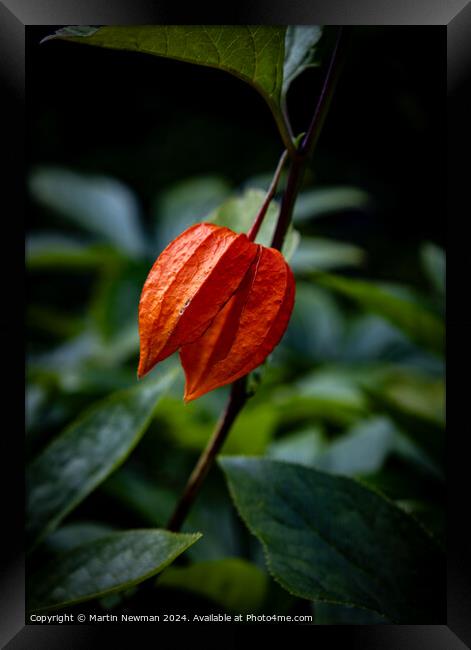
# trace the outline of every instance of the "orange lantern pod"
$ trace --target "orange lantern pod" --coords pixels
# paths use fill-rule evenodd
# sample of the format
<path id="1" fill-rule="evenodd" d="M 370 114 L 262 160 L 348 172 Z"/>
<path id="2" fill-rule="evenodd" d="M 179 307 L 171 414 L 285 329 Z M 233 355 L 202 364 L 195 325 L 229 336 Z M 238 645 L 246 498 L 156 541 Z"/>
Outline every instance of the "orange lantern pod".
<path id="1" fill-rule="evenodd" d="M 293 273 L 280 252 L 250 241 L 245 234 L 238 234 L 227 228 L 207 223 L 199 223 L 187 229 L 167 246 L 155 262 L 144 284 L 139 305 L 140 358 L 137 376 L 143 377 L 159 362 L 178 350 L 186 377 L 184 400 L 190 401 L 218 387 L 231 383 L 260 365 L 280 341 L 287 327 L 294 303 L 295 286 Z"/>

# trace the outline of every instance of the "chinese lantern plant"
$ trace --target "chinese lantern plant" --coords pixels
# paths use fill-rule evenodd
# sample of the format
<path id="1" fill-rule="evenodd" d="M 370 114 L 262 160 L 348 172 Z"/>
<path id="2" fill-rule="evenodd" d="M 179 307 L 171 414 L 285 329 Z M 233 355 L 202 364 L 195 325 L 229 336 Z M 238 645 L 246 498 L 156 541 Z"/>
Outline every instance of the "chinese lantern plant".
<path id="1" fill-rule="evenodd" d="M 136 564 L 125 562 L 128 572 L 124 583 L 100 588 L 100 595 L 136 584 L 157 573 L 195 541 L 199 536 L 182 536 L 179 532 L 217 455 L 248 398 L 247 375 L 263 364 L 282 338 L 290 320 L 296 293 L 294 278 L 283 248 L 290 229 L 294 205 L 330 104 L 343 57 L 345 35 L 337 28 L 325 60 L 319 61 L 318 44 L 322 31 L 319 27 L 251 26 L 151 26 L 133 27 L 83 27 L 62 29 L 53 37 L 106 48 L 136 51 L 218 68 L 250 84 L 264 98 L 279 130 L 282 154 L 263 202 L 248 227 L 240 230 L 206 218 L 176 236 L 154 262 L 143 285 L 139 306 L 140 355 L 137 376 L 158 375 L 160 361 L 178 353 L 186 378 L 184 398 L 187 402 L 231 384 L 229 399 L 217 425 L 188 480 L 165 531 L 126 532 L 127 538 L 104 537 L 99 548 L 103 582 L 113 571 L 109 558 L 126 551 L 132 542 Z M 262 459 L 233 458 L 221 461 L 232 498 L 245 523 L 264 545 L 270 572 L 287 591 L 307 600 L 355 605 L 387 621 L 421 623 L 440 620 L 443 602 L 429 583 L 430 567 L 440 566 L 441 556 L 429 534 L 404 512 L 375 492 L 349 479 L 325 475 L 310 468 Z M 37 599 L 40 607 L 68 604 L 97 596 L 72 580 L 82 566 L 94 566 L 98 547 L 82 547 L 68 555 L 51 587 L 43 574 Z M 300 136 L 293 133 L 287 110 L 287 95 L 291 82 L 308 67 L 322 63 L 323 84 L 309 124 Z M 37 539 L 53 529 L 61 519 L 126 457 L 121 452 L 107 455 L 108 469 L 100 468 L 91 484 L 71 496 L 63 490 L 63 504 L 50 485 L 55 502 L 32 527 Z M 122 443 L 128 453 L 150 421 L 158 391 L 154 387 L 143 401 L 129 401 L 137 433 Z M 258 239 L 285 168 L 287 173 L 270 241 Z M 104 420 L 99 410 L 66 435 L 78 444 L 85 433 Z M 51 464 L 46 456 L 32 468 L 40 489 L 38 499 L 45 493 L 40 479 Z M 122 421 L 123 399 L 112 403 L 114 421 Z M 57 448 L 57 473 L 62 473 L 63 448 Z M 57 593 L 73 593 L 65 602 Z M 142 556 L 148 560 L 146 566 L 137 567 Z M 195 222 L 205 215 L 194 214 Z"/>
<path id="2" fill-rule="evenodd" d="M 270 192 L 247 236 L 218 225 L 203 222 L 192 226 L 170 243 L 156 261 L 144 285 L 139 307 L 139 327 L 141 347 L 138 375 L 143 377 L 157 363 L 178 350 L 186 376 L 185 401 L 192 400 L 218 387 L 235 381 L 260 365 L 281 339 L 289 320 L 294 302 L 294 279 L 291 269 L 279 251 L 253 242 L 269 203 Z M 279 167 L 279 172 L 285 157 L 283 154 Z"/>
<path id="3" fill-rule="evenodd" d="M 317 47 L 322 31 L 318 26 L 188 26 L 82 27 L 67 27 L 45 40 L 58 39 L 115 49 L 133 50 L 219 68 L 252 85 L 264 98 L 280 132 L 283 151 L 265 199 L 246 232 L 236 232 L 222 224 L 202 222 L 191 227 L 172 241 L 155 262 L 143 287 L 139 308 L 140 357 L 138 373 L 140 377 L 152 372 L 155 365 L 178 350 L 186 376 L 185 400 L 189 401 L 219 387 L 232 383 L 229 400 L 221 420 L 199 461 L 167 528 L 178 532 L 215 457 L 248 397 L 246 387 L 247 374 L 261 364 L 281 340 L 293 309 L 295 290 L 293 274 L 281 252 L 304 170 L 321 126 L 335 78 L 331 64 L 326 69 L 324 88 L 310 126 L 303 137 L 294 137 L 286 110 L 286 97 L 291 81 L 309 66 L 319 65 Z M 28 473 L 28 544 L 32 550 L 59 525 L 63 518 L 125 460 L 149 423 L 156 400 L 166 386 L 165 382 L 138 389 L 101 402 L 54 441 L 32 464 Z M 104 538 L 100 548 L 92 544 L 80 546 L 52 568 L 41 569 L 28 598 L 33 609 L 55 607 L 86 599 L 136 583 L 157 572 L 198 538 L 167 531 L 142 533 L 138 538 L 131 530 L 126 538 L 115 532 Z M 289 164 L 288 178 L 271 240 L 261 243 L 256 239 L 274 197 L 282 169 Z M 77 584 L 74 572 L 100 555 L 104 576 L 95 576 L 94 584 Z M 116 574 L 113 562 L 120 562 L 120 553 L 126 548 L 137 556 L 121 582 L 103 585 L 107 575 Z M 99 456 L 81 442 L 90 434 L 106 442 L 106 452 Z M 88 474 L 76 478 L 65 459 L 71 450 L 75 465 L 90 465 Z M 113 438 L 105 435 L 110 426 L 117 432 Z M 156 550 L 147 554 L 146 545 Z M 337 59 L 334 51 L 331 62 Z"/>

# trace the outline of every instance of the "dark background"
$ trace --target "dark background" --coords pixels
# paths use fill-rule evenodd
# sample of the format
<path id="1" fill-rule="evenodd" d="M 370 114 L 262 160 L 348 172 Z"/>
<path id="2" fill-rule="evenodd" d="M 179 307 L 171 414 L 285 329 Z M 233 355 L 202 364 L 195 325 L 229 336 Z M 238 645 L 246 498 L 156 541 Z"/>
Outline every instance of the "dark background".
<path id="1" fill-rule="evenodd" d="M 42 38 L 53 33 L 58 26 L 27 27 L 27 100 L 29 132 L 28 165 L 60 165 L 80 171 L 108 174 L 124 181 L 135 190 L 147 215 L 157 192 L 168 184 L 196 174 L 222 174 L 236 186 L 247 177 L 273 169 L 282 147 L 278 133 L 265 103 L 252 88 L 221 71 L 134 53 L 120 52 L 56 41 L 40 43 Z M 371 194 L 375 205 L 369 213 L 354 214 L 328 226 L 328 234 L 366 246 L 371 272 L 378 278 L 420 282 L 415 263 L 419 241 L 430 240 L 444 246 L 444 147 L 446 32 L 442 27 L 407 26 L 401 27 L 352 27 L 351 44 L 345 68 L 307 180 L 306 185 L 346 184 L 363 188 Z M 323 76 L 316 68 L 294 82 L 289 98 L 296 132 L 306 129 Z M 45 225 L 43 217 L 32 204 L 27 217 L 32 229 Z M 315 231 L 322 236 L 322 225 Z M 398 245 L 402 255 L 394 254 Z"/>

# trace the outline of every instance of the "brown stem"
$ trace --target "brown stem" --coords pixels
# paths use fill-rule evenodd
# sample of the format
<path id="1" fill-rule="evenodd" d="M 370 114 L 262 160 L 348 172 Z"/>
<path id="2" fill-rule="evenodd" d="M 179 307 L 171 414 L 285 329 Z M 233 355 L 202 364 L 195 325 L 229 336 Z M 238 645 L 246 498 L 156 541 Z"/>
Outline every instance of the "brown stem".
<path id="1" fill-rule="evenodd" d="M 258 233 L 260 227 L 263 222 L 265 216 L 271 201 L 275 194 L 282 170 L 288 156 L 288 150 L 285 150 L 281 156 L 274 174 L 273 178 L 262 205 L 250 229 L 247 234 L 247 236 L 250 241 L 254 241 Z"/>
<path id="2" fill-rule="evenodd" d="M 307 132 L 299 148 L 299 153 L 304 157 L 309 157 L 312 153 L 315 147 L 328 111 L 333 94 L 345 56 L 346 46 L 345 28 L 339 26 L 336 40 L 317 105 Z"/>
<path id="3" fill-rule="evenodd" d="M 168 523 L 168 529 L 172 531 L 179 531 L 190 509 L 196 498 L 200 488 L 217 454 L 221 448 L 229 432 L 234 421 L 248 399 L 246 389 L 247 375 L 232 384 L 230 396 L 224 412 L 205 449 L 201 455 L 189 478 L 184 491 Z"/>
<path id="4" fill-rule="evenodd" d="M 292 213 L 304 172 L 305 164 L 305 159 L 301 157 L 297 156 L 291 161 L 286 189 L 283 196 L 279 215 L 271 244 L 271 247 L 281 251 L 285 236 L 292 218 Z"/>

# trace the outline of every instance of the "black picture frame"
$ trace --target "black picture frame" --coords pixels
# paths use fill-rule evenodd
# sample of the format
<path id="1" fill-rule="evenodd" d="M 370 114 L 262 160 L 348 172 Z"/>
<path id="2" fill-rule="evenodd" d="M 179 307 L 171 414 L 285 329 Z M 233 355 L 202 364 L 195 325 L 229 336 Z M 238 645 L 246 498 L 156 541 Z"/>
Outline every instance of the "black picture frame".
<path id="1" fill-rule="evenodd" d="M 12 507 L 3 516 L 5 549 L 0 583 L 0 639 L 2 646 L 10 650 L 52 648 L 89 648 L 97 646 L 117 633 L 123 644 L 127 634 L 135 634 L 134 626 L 108 625 L 25 625 L 24 595 L 23 522 L 23 443 L 18 426 L 22 397 L 17 408 L 13 407 L 13 395 L 22 395 L 22 369 L 18 359 L 21 342 L 21 329 L 18 325 L 20 309 L 23 262 L 22 232 L 19 227 L 25 189 L 24 168 L 24 147 L 27 139 L 24 116 L 25 92 L 25 30 L 28 25 L 53 24 L 61 25 L 100 24 L 232 24 L 441 25 L 447 34 L 447 78 L 448 125 L 437 125 L 437 129 L 448 129 L 448 180 L 449 216 L 462 214 L 465 180 L 462 157 L 469 128 L 466 117 L 470 114 L 466 91 L 470 91 L 471 49 L 471 4 L 464 0 L 410 0 L 406 3 L 387 0 L 356 0 L 354 8 L 349 0 L 295 0 L 283 4 L 266 0 L 254 3 L 247 0 L 217 13 L 202 5 L 184 13 L 176 3 L 156 3 L 149 0 L 135 0 L 131 3 L 118 0 L 101 0 L 77 2 L 70 0 L 0 0 L 0 60 L 4 135 L 3 142 L 3 157 L 11 177 L 5 184 L 4 200 L 10 194 L 8 221 L 12 232 L 4 235 L 3 275 L 5 288 L 3 304 L 5 314 L 2 323 L 5 366 L 8 370 L 8 388 L 3 391 L 5 412 L 16 411 L 11 424 L 7 426 L 5 417 L 2 438 L 2 472 L 4 504 Z M 464 389 L 448 398 L 450 430 L 459 432 L 448 445 L 449 534 L 448 551 L 447 625 L 425 626 L 358 626 L 347 630 L 334 627 L 306 627 L 314 643 L 348 641 L 354 648 L 420 648 L 453 650 L 471 645 L 471 589 L 467 575 L 469 567 L 467 541 L 462 532 L 466 522 L 466 459 L 460 446 L 466 434 L 466 421 L 457 414 L 461 404 L 466 404 Z M 451 318 L 448 305 L 447 327 L 452 327 L 447 358 L 448 378 L 459 371 L 458 361 L 454 362 L 453 350 L 459 350 L 458 319 Z M 230 633 L 213 624 L 208 633 L 214 638 L 223 632 L 226 647 L 237 647 L 242 626 Z M 448 287 L 452 278 L 461 278 L 456 257 L 449 256 Z"/>

